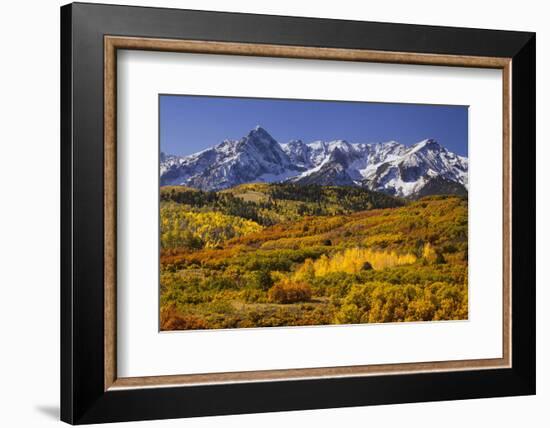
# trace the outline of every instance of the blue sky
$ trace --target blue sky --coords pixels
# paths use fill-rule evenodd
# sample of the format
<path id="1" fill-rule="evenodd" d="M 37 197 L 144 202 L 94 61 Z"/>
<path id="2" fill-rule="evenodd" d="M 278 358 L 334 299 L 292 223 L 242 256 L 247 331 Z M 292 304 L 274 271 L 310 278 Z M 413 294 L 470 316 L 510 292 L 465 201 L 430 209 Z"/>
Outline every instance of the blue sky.
<path id="1" fill-rule="evenodd" d="M 187 155 L 215 145 L 226 139 L 238 139 L 244 136 L 256 125 L 260 125 L 282 144 L 292 139 L 300 139 L 304 141 L 344 139 L 353 143 L 364 143 L 394 140 L 408 146 L 426 138 L 434 138 L 448 150 L 467 157 L 468 133 L 468 107 L 462 106 L 328 101 L 216 97 L 177 95 L 160 95 L 160 150 L 168 154 Z"/>

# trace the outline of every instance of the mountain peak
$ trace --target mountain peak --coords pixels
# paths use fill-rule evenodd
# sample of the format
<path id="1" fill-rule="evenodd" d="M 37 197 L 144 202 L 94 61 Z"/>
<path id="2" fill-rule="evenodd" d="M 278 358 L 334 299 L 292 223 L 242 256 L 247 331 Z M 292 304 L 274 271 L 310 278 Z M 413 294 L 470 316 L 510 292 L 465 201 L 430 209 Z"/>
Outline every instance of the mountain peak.
<path id="1" fill-rule="evenodd" d="M 440 144 L 434 139 L 429 138 L 431 139 L 426 139 L 419 142 L 413 145 L 412 148 L 415 149 L 420 150 L 424 148 L 435 150 L 441 148 Z"/>
<path id="2" fill-rule="evenodd" d="M 279 144 L 265 129 L 258 125 L 253 129 L 244 137 L 240 141 L 240 147 L 255 147 L 260 150 L 273 150 L 278 152 L 282 152 L 282 148 Z"/>
<path id="3" fill-rule="evenodd" d="M 256 136 L 261 137 L 272 139 L 274 138 L 262 127 L 263 126 L 257 125 L 248 133 L 248 137 Z"/>

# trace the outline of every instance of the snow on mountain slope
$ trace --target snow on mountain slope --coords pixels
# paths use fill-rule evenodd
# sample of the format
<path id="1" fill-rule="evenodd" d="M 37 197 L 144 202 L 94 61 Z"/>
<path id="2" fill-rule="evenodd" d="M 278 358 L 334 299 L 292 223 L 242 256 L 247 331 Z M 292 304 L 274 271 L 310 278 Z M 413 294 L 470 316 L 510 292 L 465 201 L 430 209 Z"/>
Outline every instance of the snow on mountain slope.
<path id="1" fill-rule="evenodd" d="M 160 166 L 161 185 L 183 184 L 205 190 L 218 190 L 253 181 L 281 181 L 300 173 L 304 169 L 294 165 L 278 143 L 262 128 L 258 126 L 247 135 L 239 140 L 226 140 L 214 147 L 186 157 L 168 156 Z"/>
<path id="2" fill-rule="evenodd" d="M 217 190 L 249 182 L 279 182 L 288 181 L 303 184 L 342 185 L 354 185 L 398 196 L 406 197 L 423 193 L 466 193 L 468 185 L 468 159 L 450 152 L 431 138 L 409 147 L 394 141 L 373 144 L 351 143 L 344 140 L 304 142 L 300 140 L 293 140 L 285 144 L 280 144 L 264 129 L 258 126 L 239 140 L 226 140 L 216 146 L 188 156 L 182 157 L 161 154 L 161 164 L 160 169 L 161 185 L 180 184 L 205 190 Z"/>
<path id="3" fill-rule="evenodd" d="M 429 139 L 420 142 L 404 150 L 400 150 L 398 155 L 383 159 L 379 162 L 372 162 L 372 166 L 362 174 L 364 178 L 363 184 L 371 189 L 400 196 L 407 196 L 417 193 L 435 178 L 439 178 L 462 185 L 466 190 L 468 186 L 468 160 L 449 151 L 440 145 L 435 140 Z"/>

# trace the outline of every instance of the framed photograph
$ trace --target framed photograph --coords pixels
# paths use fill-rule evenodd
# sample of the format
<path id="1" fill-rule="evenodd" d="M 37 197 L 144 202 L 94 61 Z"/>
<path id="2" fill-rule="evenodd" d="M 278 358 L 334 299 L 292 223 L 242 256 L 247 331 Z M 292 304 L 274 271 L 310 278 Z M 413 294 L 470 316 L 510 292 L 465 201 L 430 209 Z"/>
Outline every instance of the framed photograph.
<path id="1" fill-rule="evenodd" d="M 61 191 L 62 197 L 61 368 L 61 420 L 75 424 L 535 394 L 535 37 L 533 33 L 75 3 L 61 8 Z"/>

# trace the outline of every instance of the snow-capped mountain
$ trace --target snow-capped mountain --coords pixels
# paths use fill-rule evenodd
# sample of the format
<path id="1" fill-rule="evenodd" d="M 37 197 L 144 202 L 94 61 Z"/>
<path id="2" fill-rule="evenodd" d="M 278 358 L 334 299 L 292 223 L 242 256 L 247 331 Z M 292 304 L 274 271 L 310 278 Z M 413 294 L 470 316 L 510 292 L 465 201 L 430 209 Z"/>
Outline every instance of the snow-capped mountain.
<path id="1" fill-rule="evenodd" d="M 181 184 L 205 190 L 218 190 L 236 185 L 255 181 L 272 182 L 282 181 L 297 174 L 303 170 L 293 164 L 288 156 L 277 142 L 262 128 L 258 126 L 247 135 L 239 140 L 226 140 L 214 147 L 186 157 L 165 156 L 165 160 L 161 162 L 160 174 L 161 178 L 161 185 L 174 184 Z"/>
<path id="2" fill-rule="evenodd" d="M 280 144 L 265 130 L 259 126 L 239 140 L 226 140 L 216 146 L 188 156 L 182 157 L 161 154 L 160 176 L 162 185 L 185 185 L 205 190 L 218 190 L 249 182 L 292 182 L 302 184 L 341 185 L 354 185 L 398 196 L 408 196 L 444 193 L 466 193 L 468 185 L 468 159 L 450 152 L 431 138 L 408 147 L 395 141 L 367 144 L 351 143 L 344 140 L 304 142 L 300 140 L 293 140 L 285 144 Z"/>

